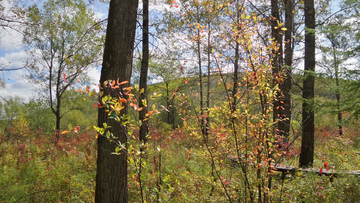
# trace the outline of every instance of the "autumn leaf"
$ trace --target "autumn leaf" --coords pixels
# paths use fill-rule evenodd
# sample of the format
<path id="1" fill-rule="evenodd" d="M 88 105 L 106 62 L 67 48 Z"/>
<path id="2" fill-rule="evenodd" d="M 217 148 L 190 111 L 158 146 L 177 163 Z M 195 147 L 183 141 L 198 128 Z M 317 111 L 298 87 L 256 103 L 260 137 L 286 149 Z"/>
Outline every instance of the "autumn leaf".
<path id="1" fill-rule="evenodd" d="M 137 107 L 136 111 L 140 111 L 144 108 L 142 107 L 138 108 Z"/>
<path id="2" fill-rule="evenodd" d="M 99 101 L 97 104 L 98 109 L 99 108 L 101 108 L 101 103 Z"/>
<path id="3" fill-rule="evenodd" d="M 123 98 L 120 98 L 119 101 L 123 103 L 127 103 L 127 100 Z"/>
<path id="4" fill-rule="evenodd" d="M 76 90 L 80 93 L 84 92 L 80 89 Z"/>
<path id="5" fill-rule="evenodd" d="M 324 166 L 327 171 L 328 169 L 328 163 L 326 162 L 324 162 Z"/>
<path id="6" fill-rule="evenodd" d="M 65 130 L 67 131 L 62 131 L 61 134 L 66 134 L 70 132 L 70 131 Z"/>
<path id="7" fill-rule="evenodd" d="M 128 81 L 124 81 L 120 83 L 117 85 L 122 85 L 128 83 Z"/>
<path id="8" fill-rule="evenodd" d="M 75 134 L 76 132 L 77 134 L 80 129 L 80 126 L 76 126 L 74 130 Z"/>
<path id="9" fill-rule="evenodd" d="M 64 81 L 66 84 L 66 74 L 63 74 Z"/>
<path id="10" fill-rule="evenodd" d="M 88 93 L 90 90 L 90 86 L 86 86 L 86 92 Z"/>
<path id="11" fill-rule="evenodd" d="M 322 173 L 322 167 L 319 172 L 320 176 Z"/>

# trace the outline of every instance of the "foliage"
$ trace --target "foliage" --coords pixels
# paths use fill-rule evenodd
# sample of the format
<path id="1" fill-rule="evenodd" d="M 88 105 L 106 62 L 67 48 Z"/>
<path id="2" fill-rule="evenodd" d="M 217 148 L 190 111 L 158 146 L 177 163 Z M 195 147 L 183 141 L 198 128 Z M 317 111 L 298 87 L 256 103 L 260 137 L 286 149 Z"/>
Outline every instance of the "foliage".
<path id="1" fill-rule="evenodd" d="M 0 145 L 1 156 L 0 167 L 0 172 L 1 176 L 0 181 L 0 202 L 90 202 L 93 200 L 95 179 L 95 162 L 96 158 L 95 137 L 94 133 L 88 131 L 75 136 L 75 133 L 60 140 L 56 146 L 50 141 L 48 136 L 41 132 L 35 133 L 23 122 L 15 124 L 13 133 L 22 133 L 18 139 L 11 142 L 5 142 Z"/>
<path id="2" fill-rule="evenodd" d="M 102 49 L 101 22 L 97 22 L 92 11 L 86 7 L 86 3 L 81 0 L 68 1 L 66 0 L 49 0 L 40 8 L 36 5 L 29 7 L 27 13 L 30 22 L 26 28 L 24 38 L 24 42 L 28 45 L 27 50 L 31 57 L 27 62 L 27 66 L 30 74 L 28 78 L 38 87 L 45 91 L 45 96 L 49 102 L 49 106 L 56 117 L 56 130 L 60 130 L 60 120 L 68 111 L 62 111 L 62 103 L 64 99 L 70 99 L 66 93 L 71 87 L 76 85 L 80 80 L 86 81 L 86 72 L 88 68 L 94 66 L 99 63 Z"/>

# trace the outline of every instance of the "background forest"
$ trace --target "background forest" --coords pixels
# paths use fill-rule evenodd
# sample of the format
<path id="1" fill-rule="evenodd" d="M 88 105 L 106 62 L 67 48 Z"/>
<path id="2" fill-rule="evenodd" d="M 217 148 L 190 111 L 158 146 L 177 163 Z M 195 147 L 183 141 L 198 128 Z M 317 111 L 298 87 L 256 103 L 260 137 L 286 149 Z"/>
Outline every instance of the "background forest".
<path id="1" fill-rule="evenodd" d="M 29 97 L 0 94 L 0 202 L 184 202 L 360 202 L 360 138 L 359 134 L 360 96 L 360 25 L 360 3 L 356 0 L 323 1 L 319 0 L 261 0 L 229 1 L 205 0 L 139 1 L 134 0 L 103 2 L 76 0 L 50 0 L 33 2 L 0 0 L 0 12 L 1 38 L 6 39 L 7 33 L 17 33 L 22 39 L 21 48 L 27 59 L 21 65 L 9 63 L 5 56 L 0 58 L 1 86 L 2 92 L 12 86 L 9 72 L 21 71 L 22 79 L 37 93 Z M 101 18 L 93 10 L 99 4 L 108 6 L 108 18 Z M 94 81 L 94 70 L 101 70 L 101 76 Z"/>

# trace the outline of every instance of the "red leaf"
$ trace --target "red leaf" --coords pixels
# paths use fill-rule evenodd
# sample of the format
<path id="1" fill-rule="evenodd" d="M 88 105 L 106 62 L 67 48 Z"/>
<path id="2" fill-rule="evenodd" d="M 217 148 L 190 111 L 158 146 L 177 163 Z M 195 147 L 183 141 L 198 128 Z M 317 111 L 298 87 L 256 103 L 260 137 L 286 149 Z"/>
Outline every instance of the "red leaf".
<path id="1" fill-rule="evenodd" d="M 66 74 L 63 74 L 64 81 L 66 84 Z"/>
<path id="2" fill-rule="evenodd" d="M 96 102 L 93 106 L 94 109 L 96 106 Z"/>
<path id="3" fill-rule="evenodd" d="M 101 108 L 101 106 L 100 102 L 98 102 L 97 107 L 100 108 Z"/>
<path id="4" fill-rule="evenodd" d="M 328 163 L 326 162 L 324 162 L 324 166 L 327 171 L 328 169 Z"/>
<path id="5" fill-rule="evenodd" d="M 76 132 L 77 134 L 80 129 L 80 126 L 76 126 L 74 130 L 75 134 Z"/>
<path id="6" fill-rule="evenodd" d="M 319 172 L 320 176 L 322 173 L 322 167 Z"/>

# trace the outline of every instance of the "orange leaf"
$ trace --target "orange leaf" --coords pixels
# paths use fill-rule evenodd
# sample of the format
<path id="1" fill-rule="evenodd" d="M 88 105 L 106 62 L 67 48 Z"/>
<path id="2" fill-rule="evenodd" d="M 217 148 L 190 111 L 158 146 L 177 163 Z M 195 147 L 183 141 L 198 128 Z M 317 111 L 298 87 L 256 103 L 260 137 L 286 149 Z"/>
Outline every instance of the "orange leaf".
<path id="1" fill-rule="evenodd" d="M 137 107 L 136 111 L 140 111 L 144 108 L 142 107 L 138 108 Z"/>
<path id="2" fill-rule="evenodd" d="M 86 92 L 88 93 L 90 89 L 90 86 L 86 86 Z"/>
<path id="3" fill-rule="evenodd" d="M 96 102 L 93 106 L 94 109 L 96 106 Z"/>
<path id="4" fill-rule="evenodd" d="M 128 81 L 124 81 L 120 83 L 118 84 L 121 85 L 128 83 Z"/>
<path id="5" fill-rule="evenodd" d="M 76 132 L 77 134 L 80 129 L 80 126 L 76 126 L 74 130 L 75 134 Z"/>
<path id="6" fill-rule="evenodd" d="M 115 80 L 113 80 L 111 84 L 111 86 L 114 86 L 115 84 Z"/>
<path id="7" fill-rule="evenodd" d="M 64 81 L 66 84 L 66 74 L 63 74 Z"/>
<path id="8" fill-rule="evenodd" d="M 98 134 L 96 134 L 95 136 L 96 140 L 98 138 Z"/>
<path id="9" fill-rule="evenodd" d="M 148 115 L 152 115 L 153 113 L 153 111 L 149 111 L 148 114 Z"/>
<path id="10" fill-rule="evenodd" d="M 123 98 L 120 98 L 119 101 L 123 103 L 127 103 L 127 100 Z"/>
<path id="11" fill-rule="evenodd" d="M 80 89 L 76 90 L 80 93 L 84 92 Z"/>
<path id="12" fill-rule="evenodd" d="M 133 107 L 137 104 L 131 103 L 130 102 L 130 106 Z"/>

